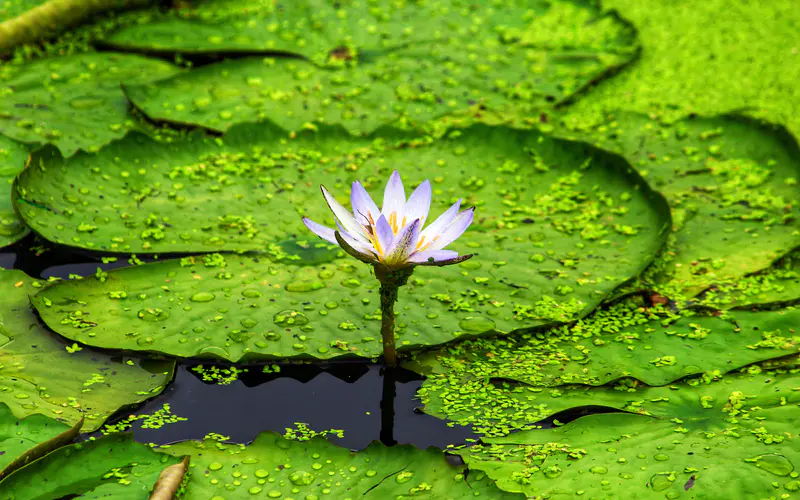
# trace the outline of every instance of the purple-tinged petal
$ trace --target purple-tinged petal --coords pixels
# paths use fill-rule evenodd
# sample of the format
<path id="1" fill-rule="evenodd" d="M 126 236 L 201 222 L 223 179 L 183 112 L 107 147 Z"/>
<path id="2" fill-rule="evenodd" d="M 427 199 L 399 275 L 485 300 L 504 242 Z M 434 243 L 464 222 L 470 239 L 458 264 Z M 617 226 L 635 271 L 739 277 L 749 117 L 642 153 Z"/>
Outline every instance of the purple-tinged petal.
<path id="1" fill-rule="evenodd" d="M 402 219 L 402 211 L 406 201 L 404 189 L 399 173 L 395 170 L 391 175 L 385 189 L 382 209 L 382 213 L 386 216 L 391 225 L 392 222 L 391 217 L 393 213 L 395 218 Z M 399 220 L 393 222 L 399 223 Z"/>
<path id="2" fill-rule="evenodd" d="M 335 237 L 335 231 L 330 228 L 317 223 L 309 219 L 304 217 L 302 220 L 309 230 L 313 232 L 314 234 L 327 241 L 334 244 L 338 244 Z"/>
<path id="3" fill-rule="evenodd" d="M 381 261 L 390 266 L 396 266 L 405 263 L 409 255 L 415 251 L 419 233 L 420 223 L 419 219 L 415 219 L 412 223 L 403 228 L 396 236 L 390 249 L 384 253 L 384 257 Z"/>
<path id="4" fill-rule="evenodd" d="M 430 258 L 434 260 L 432 262 L 452 259 L 458 256 L 457 252 L 449 250 L 428 250 L 424 251 L 420 251 L 416 252 L 409 257 L 408 262 L 423 263 L 429 262 Z"/>
<path id="5" fill-rule="evenodd" d="M 459 200 L 443 213 L 432 223 L 421 232 L 421 240 L 423 248 L 427 243 L 431 243 L 432 239 L 447 228 L 458 214 L 462 201 L 460 198 Z"/>
<path id="6" fill-rule="evenodd" d="M 346 241 L 343 236 L 339 231 L 335 231 L 335 237 L 340 247 L 347 253 L 353 257 L 363 262 L 370 264 L 377 262 L 373 257 L 359 252 Z"/>
<path id="7" fill-rule="evenodd" d="M 374 225 L 377 219 L 381 213 L 374 201 L 359 181 L 355 181 L 352 185 L 351 194 L 351 202 L 354 216 L 361 225 Z"/>
<path id="8" fill-rule="evenodd" d="M 474 207 L 459 213 L 450 225 L 448 225 L 446 229 L 433 237 L 433 241 L 428 248 L 430 250 L 440 250 L 454 241 L 462 235 L 472 222 L 474 218 Z"/>
<path id="9" fill-rule="evenodd" d="M 442 267 L 446 266 L 460 263 L 468 260 L 473 257 L 473 254 L 464 254 L 466 255 L 457 256 L 451 259 L 440 260 L 431 262 L 431 261 L 415 264 L 422 266 L 433 266 Z"/>
<path id="10" fill-rule="evenodd" d="M 365 242 L 356 238 L 345 229 L 338 220 L 336 222 L 338 231 L 344 240 L 359 253 L 371 256 L 373 255 L 377 255 L 373 246 L 370 242 Z"/>
<path id="11" fill-rule="evenodd" d="M 378 255 L 384 256 L 392 246 L 395 240 L 395 236 L 392 229 L 384 215 L 380 215 L 375 225 L 376 239 L 376 243 L 375 245 Z"/>
<path id="12" fill-rule="evenodd" d="M 324 197 L 329 207 L 337 219 L 348 232 L 359 240 L 366 240 L 363 230 L 351 213 L 342 205 L 334 197 L 324 186 L 320 186 Z"/>
<path id="13" fill-rule="evenodd" d="M 420 219 L 421 226 L 424 226 L 427 217 L 429 213 L 432 193 L 430 182 L 426 180 L 416 188 L 410 196 L 404 207 L 400 225 L 402 226 L 416 219 Z"/>

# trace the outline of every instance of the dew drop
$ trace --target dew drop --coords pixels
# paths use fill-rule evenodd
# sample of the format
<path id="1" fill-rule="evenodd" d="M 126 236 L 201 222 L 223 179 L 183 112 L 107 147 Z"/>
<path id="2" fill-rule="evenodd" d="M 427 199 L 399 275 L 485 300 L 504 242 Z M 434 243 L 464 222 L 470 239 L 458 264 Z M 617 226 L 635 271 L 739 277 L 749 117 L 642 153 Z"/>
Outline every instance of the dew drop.
<path id="1" fill-rule="evenodd" d="M 460 328 L 467 332 L 474 333 L 481 333 L 492 330 L 494 329 L 496 325 L 494 321 L 483 316 L 472 316 L 462 319 L 459 323 Z"/>
<path id="2" fill-rule="evenodd" d="M 652 476 L 650 480 L 650 484 L 651 488 L 655 491 L 662 491 L 667 489 L 671 487 L 674 481 L 670 473 L 659 473 Z"/>
<path id="3" fill-rule="evenodd" d="M 594 474 L 605 474 L 609 471 L 606 467 L 602 466 L 594 466 L 588 470 Z"/>
<path id="4" fill-rule="evenodd" d="M 787 458 L 782 455 L 776 454 L 767 454 L 755 457 L 755 464 L 757 467 L 769 472 L 778 476 L 787 476 L 794 470 L 794 466 Z"/>
<path id="5" fill-rule="evenodd" d="M 208 292 L 199 292 L 195 294 L 189 299 L 193 302 L 197 302 L 200 303 L 209 302 L 215 299 L 215 294 Z"/>
<path id="6" fill-rule="evenodd" d="M 305 280 L 299 280 L 288 283 L 285 287 L 285 289 L 290 292 L 308 292 L 320 289 L 325 287 L 325 285 L 319 281 Z"/>
<path id="7" fill-rule="evenodd" d="M 295 485 L 300 486 L 306 486 L 312 484 L 315 478 L 315 475 L 305 471 L 296 471 L 290 475 L 290 482 Z"/>

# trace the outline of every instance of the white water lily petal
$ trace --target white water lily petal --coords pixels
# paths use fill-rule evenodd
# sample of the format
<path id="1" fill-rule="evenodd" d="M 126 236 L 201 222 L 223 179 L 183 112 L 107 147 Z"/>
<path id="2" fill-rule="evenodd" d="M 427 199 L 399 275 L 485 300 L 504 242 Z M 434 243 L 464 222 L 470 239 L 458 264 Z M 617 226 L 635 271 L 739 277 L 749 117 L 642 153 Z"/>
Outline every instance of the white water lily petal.
<path id="1" fill-rule="evenodd" d="M 352 214 L 342 205 L 334 197 L 324 186 L 320 186 L 324 197 L 329 207 L 337 219 L 345 229 L 348 232 L 353 236 L 363 242 L 367 242 L 367 240 L 363 229 L 358 223 Z"/>
<path id="2" fill-rule="evenodd" d="M 409 261 L 417 263 L 429 262 L 429 259 L 433 259 L 433 262 L 448 260 L 458 257 L 458 253 L 450 250 L 427 250 L 425 251 L 417 252 L 410 256 Z"/>
<path id="3" fill-rule="evenodd" d="M 363 256 L 371 260 L 376 261 L 378 260 L 375 250 L 369 243 L 366 244 L 356 238 L 350 233 L 337 221 L 338 234 L 356 251 Z"/>
<path id="4" fill-rule="evenodd" d="M 406 201 L 402 180 L 398 172 L 393 171 L 385 188 L 382 210 L 378 212 L 378 207 L 359 180 L 352 183 L 351 202 L 353 213 L 349 212 L 325 187 L 321 186 L 322 193 L 334 216 L 338 231 L 319 224 L 307 218 L 302 221 L 313 233 L 327 241 L 338 244 L 345 252 L 357 259 L 389 270 L 420 266 L 445 266 L 459 263 L 471 258 L 473 254 L 463 255 L 443 248 L 460 236 L 474 220 L 474 207 L 459 213 L 462 200 L 457 201 L 434 221 L 425 227 L 430 214 L 432 188 L 429 181 L 422 182 Z"/>
<path id="5" fill-rule="evenodd" d="M 449 226 L 457 215 L 463 199 L 460 199 L 449 208 L 449 209 L 444 212 L 432 223 L 425 228 L 421 234 L 421 242 L 424 238 L 422 245 L 424 246 L 431 241 L 437 235 Z"/>
<path id="6" fill-rule="evenodd" d="M 375 248 L 377 251 L 378 255 L 385 255 L 392 246 L 395 240 L 395 236 L 391 227 L 384 215 L 380 215 L 374 227 L 375 231 Z"/>
<path id="7" fill-rule="evenodd" d="M 402 211 L 406 201 L 404 188 L 399 173 L 395 170 L 391 175 L 384 192 L 384 197 L 382 209 L 382 213 L 390 220 L 391 214 L 395 213 L 399 224 L 399 219 L 402 219 Z"/>
<path id="8" fill-rule="evenodd" d="M 419 237 L 419 232 L 420 223 L 419 219 L 415 219 L 412 223 L 406 226 L 397 234 L 391 247 L 384 255 L 383 262 L 388 265 L 401 265 L 406 262 L 410 254 L 414 252 L 416 248 L 416 244 Z"/>
<path id="9" fill-rule="evenodd" d="M 367 225 L 374 225 L 381 213 L 376 204 L 360 182 L 356 181 L 352 183 L 351 196 L 351 202 L 355 218 L 362 226 Z"/>
<path id="10" fill-rule="evenodd" d="M 302 218 L 304 223 L 314 234 L 327 241 L 334 244 L 338 244 L 335 237 L 335 231 L 328 227 L 317 223 L 307 218 Z"/>
<path id="11" fill-rule="evenodd" d="M 401 219 L 401 226 L 403 221 L 407 223 L 416 219 L 420 219 L 420 223 L 424 226 L 426 220 L 430 209 L 432 193 L 430 182 L 427 179 L 414 190 L 405 204 L 403 211 L 403 215 Z"/>
<path id="12" fill-rule="evenodd" d="M 470 208 L 458 214 L 458 215 L 446 229 L 434 237 L 432 242 L 428 248 L 430 250 L 440 250 L 451 243 L 463 234 L 472 222 L 474 218 L 474 208 Z"/>

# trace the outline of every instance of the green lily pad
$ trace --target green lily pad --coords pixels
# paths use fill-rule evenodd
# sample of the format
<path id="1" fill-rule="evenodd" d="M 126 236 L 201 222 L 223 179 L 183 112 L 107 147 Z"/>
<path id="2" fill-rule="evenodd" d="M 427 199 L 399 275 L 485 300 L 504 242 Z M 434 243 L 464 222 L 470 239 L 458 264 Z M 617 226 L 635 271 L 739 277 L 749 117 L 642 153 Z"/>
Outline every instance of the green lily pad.
<path id="1" fill-rule="evenodd" d="M 686 314 L 669 319 L 663 311 L 640 308 L 630 303 L 622 303 L 600 311 L 571 325 L 556 327 L 548 331 L 507 339 L 475 339 L 419 355 L 415 358 L 417 371 L 480 379 L 488 378 L 510 380 L 538 386 L 555 386 L 565 384 L 603 385 L 621 378 L 630 377 L 652 386 L 666 385 L 686 376 L 713 371 L 728 371 L 755 363 L 798 353 L 800 337 L 794 330 L 800 321 L 800 310 L 764 312 L 732 311 L 723 317 Z"/>
<path id="2" fill-rule="evenodd" d="M 646 386 L 633 379 L 624 379 L 612 384 L 597 387 L 582 385 L 564 385 L 555 387 L 533 386 L 520 383 L 452 377 L 429 377 L 417 394 L 425 405 L 426 413 L 452 421 L 454 425 L 473 425 L 474 431 L 491 436 L 504 436 L 515 431 L 536 428 L 539 421 L 568 410 L 575 411 L 584 407 L 600 407 L 667 418 L 688 418 L 704 410 L 707 402 L 723 400 L 734 390 L 744 391 L 748 395 L 758 395 L 761 386 L 769 382 L 769 375 L 758 376 L 763 371 L 757 364 L 724 376 L 720 382 L 706 384 L 720 377 L 719 372 L 682 380 L 666 386 L 654 387 Z M 797 384 L 798 378 L 794 375 L 780 378 L 781 390 L 790 391 L 793 384 Z"/>
<path id="3" fill-rule="evenodd" d="M 433 448 L 422 450 L 409 446 L 386 447 L 379 443 L 373 443 L 364 450 L 356 452 L 332 444 L 320 436 L 295 442 L 268 431 L 256 437 L 254 442 L 248 445 L 225 444 L 212 440 L 201 442 L 185 442 L 160 449 L 179 456 L 191 455 L 189 478 L 183 498 L 188 500 L 218 498 L 241 498 L 250 495 L 267 498 L 346 499 L 368 496 L 378 498 L 464 498 L 477 496 L 502 499 L 521 498 L 518 494 L 502 492 L 481 472 L 468 473 L 463 466 L 450 465 L 441 451 Z"/>
<path id="4" fill-rule="evenodd" d="M 115 139 L 121 138 L 135 125 L 128 111 L 128 103 L 120 89 L 120 82 L 143 83 L 172 76 L 179 72 L 179 68 L 163 61 L 135 55 L 109 53 L 105 52 L 46 58 L 23 64 L 7 64 L 0 67 L 0 133 L 18 141 L 31 144 L 55 144 L 64 155 L 69 156 L 80 150 L 93 151 Z"/>
<path id="5" fill-rule="evenodd" d="M 14 471 L 32 461 L 72 441 L 79 433 L 83 422 L 79 421 L 72 427 L 43 415 L 31 415 L 22 419 L 16 418 L 9 407 L 5 403 L 0 403 L 0 480 Z"/>
<path id="6" fill-rule="evenodd" d="M 12 203 L 10 186 L 14 178 L 24 167 L 29 154 L 29 146 L 0 135 L 0 185 L 7 184 L 10 189 L 3 189 L 0 193 L 0 247 L 11 245 L 28 234 L 29 230 L 15 211 Z"/>
<path id="7" fill-rule="evenodd" d="M 800 194 L 800 150 L 795 140 L 785 129 L 734 116 L 686 119 L 673 124 L 665 124 L 642 115 L 630 113 L 609 114 L 606 123 L 586 128 L 577 121 L 567 125 L 577 131 L 571 136 L 597 143 L 601 147 L 617 152 L 626 157 L 654 188 L 666 196 L 672 210 L 675 232 L 662 263 L 646 276 L 648 282 L 657 285 L 662 294 L 675 295 L 684 292 L 693 294 L 712 285 L 733 282 L 745 275 L 761 270 L 797 246 L 796 234 L 800 225 L 799 208 L 795 202 Z"/>
<path id="8" fill-rule="evenodd" d="M 201 126 L 223 132 L 235 124 L 268 119 L 289 130 L 298 130 L 310 122 L 343 124 L 352 133 L 370 133 L 382 125 L 393 123 L 421 125 L 437 117 L 483 107 L 496 111 L 525 114 L 566 101 L 598 79 L 633 60 L 637 52 L 634 29 L 612 13 L 605 12 L 590 3 L 558 0 L 496 3 L 492 8 L 477 10 L 467 2 L 449 0 L 411 4 L 373 5 L 366 3 L 314 2 L 300 1 L 278 7 L 272 4 L 257 8 L 250 1 L 200 2 L 165 15 L 164 20 L 125 27 L 106 41 L 121 50 L 192 53 L 266 53 L 270 58 L 252 57 L 205 66 L 178 77 L 147 84 L 125 83 L 127 97 L 151 119 Z M 275 58 L 276 53 L 293 56 Z"/>
<path id="9" fill-rule="evenodd" d="M 36 157 L 16 183 L 20 213 L 37 232 L 54 241 L 88 248 L 117 251 L 196 251 L 211 247 L 229 250 L 269 249 L 257 266 L 251 257 L 222 257 L 231 269 L 216 269 L 214 259 L 184 269 L 178 261 L 99 275 L 89 280 L 56 284 L 33 301 L 48 325 L 63 335 L 91 345 L 160 351 L 183 356 L 209 355 L 237 361 L 250 352 L 253 357 L 306 355 L 332 357 L 339 351 L 375 357 L 380 351 L 357 344 L 364 340 L 377 346 L 377 283 L 366 267 L 329 249 L 302 225 L 302 214 L 324 223 L 332 217 L 318 190 L 319 182 L 340 193 L 359 177 L 373 190 L 396 167 L 411 184 L 418 184 L 435 164 L 433 214 L 443 210 L 459 198 L 478 207 L 476 221 L 455 248 L 478 255 L 459 269 L 418 269 L 401 293 L 400 324 L 404 345 L 434 345 L 464 335 L 503 332 L 574 319 L 589 312 L 614 288 L 643 269 L 662 244 L 669 221 L 663 199 L 649 190 L 618 157 L 599 154 L 579 143 L 555 141 L 537 133 L 477 126 L 436 141 L 409 142 L 388 131 L 371 140 L 350 137 L 339 129 L 299 135 L 289 141 L 276 129 L 257 124 L 233 129 L 223 141 L 193 136 L 184 143 L 160 144 L 137 134 L 98 153 L 62 161 L 53 150 Z M 241 299 L 246 288 L 256 290 L 264 296 L 256 301 Z M 270 311 L 266 318 L 245 308 L 250 302 Z M 273 332 L 292 328 L 275 348 Z M 197 293 L 219 297 L 216 302 L 190 299 Z M 304 315 L 301 326 L 282 312 Z M 521 259 L 531 263 L 521 268 L 510 264 Z M 253 275 L 240 276 L 241 265 Z M 118 300 L 123 290 L 129 300 Z M 190 306 L 195 315 L 183 313 Z"/>
<path id="10" fill-rule="evenodd" d="M 648 388 L 630 392 L 608 390 L 609 400 L 629 400 L 627 408 L 656 415 L 606 414 L 583 417 L 560 428 L 519 432 L 505 437 L 485 438 L 485 444 L 462 451 L 469 468 L 485 471 L 503 490 L 550 498 L 566 498 L 581 490 L 585 495 L 598 498 L 755 498 L 772 491 L 795 492 L 800 484 L 795 464 L 800 464 L 800 449 L 796 444 L 794 410 L 800 401 L 796 388 L 800 377 L 791 373 L 762 373 L 730 376 L 709 384 L 681 385 L 674 388 Z M 606 402 L 603 395 L 598 403 Z"/>
<path id="11" fill-rule="evenodd" d="M 63 447 L 19 469 L 0 482 L 0 489 L 3 493 L 2 499 L 17 500 L 62 498 L 76 495 L 82 498 L 106 498 L 138 500 L 147 500 L 163 469 L 182 461 L 177 457 L 156 451 L 146 445 L 135 442 L 131 434 L 117 434 Z"/>
<path id="12" fill-rule="evenodd" d="M 20 417 L 41 413 L 72 425 L 85 417 L 84 431 L 88 432 L 99 428 L 108 417 L 121 408 L 139 403 L 160 393 L 172 377 L 174 361 L 136 360 L 120 356 L 114 357 L 66 343 L 45 328 L 29 306 L 29 298 L 43 283 L 32 280 L 21 271 L 1 271 L 0 276 L 0 287 L 3 291 L 4 310 L 0 327 L 0 402 L 9 405 L 14 415 Z"/>

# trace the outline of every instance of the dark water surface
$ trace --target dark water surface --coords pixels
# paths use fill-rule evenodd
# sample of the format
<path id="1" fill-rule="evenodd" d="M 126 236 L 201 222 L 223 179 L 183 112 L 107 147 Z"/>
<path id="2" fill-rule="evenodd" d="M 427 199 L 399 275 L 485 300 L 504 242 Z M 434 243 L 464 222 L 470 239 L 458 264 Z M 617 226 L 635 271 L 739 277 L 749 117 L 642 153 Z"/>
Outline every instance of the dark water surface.
<path id="1" fill-rule="evenodd" d="M 343 439 L 331 438 L 338 445 L 360 450 L 376 439 L 423 448 L 434 446 L 442 448 L 450 444 L 462 444 L 469 438 L 478 438 L 469 428 L 448 426 L 447 422 L 417 411 L 421 404 L 414 396 L 423 379 L 415 373 L 401 369 L 390 375 L 394 383 L 384 384 L 384 369 L 381 365 L 364 362 L 332 362 L 313 364 L 283 364 L 279 373 L 262 373 L 262 365 L 236 366 L 249 370 L 239 375 L 238 380 L 226 385 L 203 381 L 201 375 L 192 370 L 199 362 L 179 362 L 174 381 L 157 397 L 132 410 L 125 410 L 108 421 L 112 423 L 133 414 L 152 414 L 168 402 L 172 414 L 189 420 L 166 425 L 158 429 L 142 429 L 138 423 L 134 423 L 134 436 L 138 441 L 165 444 L 188 439 L 201 439 L 209 433 L 223 434 L 235 442 L 249 442 L 261 431 L 269 430 L 283 433 L 299 421 L 315 431 L 339 429 L 344 431 Z M 116 262 L 102 264 L 101 254 L 52 246 L 30 236 L 0 253 L 0 267 L 21 270 L 35 278 L 57 277 L 67 280 L 71 274 L 83 276 L 94 274 L 98 267 L 105 270 L 128 266 L 128 256 L 120 256 Z M 394 419 L 387 419 L 388 413 L 381 411 L 381 400 L 393 400 Z M 206 361 L 203 365 L 207 369 L 212 365 Z M 142 261 L 154 260 L 143 256 Z M 216 365 L 221 369 L 230 365 Z M 391 398 L 391 387 L 396 394 Z"/>

